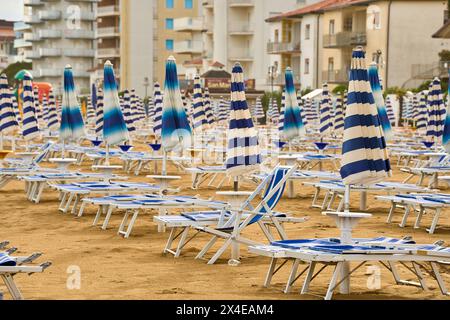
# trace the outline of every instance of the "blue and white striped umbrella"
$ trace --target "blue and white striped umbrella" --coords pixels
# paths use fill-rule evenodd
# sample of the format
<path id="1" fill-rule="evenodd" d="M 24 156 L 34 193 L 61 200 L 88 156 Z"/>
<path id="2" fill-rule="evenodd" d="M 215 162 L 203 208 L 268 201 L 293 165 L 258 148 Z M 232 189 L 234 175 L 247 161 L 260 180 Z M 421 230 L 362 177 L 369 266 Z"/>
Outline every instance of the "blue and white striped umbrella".
<path id="1" fill-rule="evenodd" d="M 103 135 L 103 127 L 104 103 L 104 99 L 103 90 L 100 88 L 98 88 L 97 94 L 96 115 L 95 131 L 96 135 L 97 138 L 101 138 Z"/>
<path id="2" fill-rule="evenodd" d="M 286 94 L 284 90 L 282 91 L 281 106 L 280 115 L 278 125 L 278 129 L 280 136 L 280 138 L 283 138 L 284 122 L 284 117 L 286 101 Z"/>
<path id="3" fill-rule="evenodd" d="M 224 122 L 228 121 L 229 113 L 229 104 L 226 102 L 222 96 L 221 99 L 219 103 L 219 107 L 218 122 L 224 123 Z"/>
<path id="4" fill-rule="evenodd" d="M 272 122 L 274 125 L 278 125 L 280 117 L 280 114 L 276 99 L 271 98 L 270 100 L 271 114 L 270 119 L 271 117 Z"/>
<path id="5" fill-rule="evenodd" d="M 386 141 L 389 141 L 392 137 L 392 130 L 390 122 L 387 113 L 384 100 L 378 73 L 377 64 L 373 61 L 368 68 L 368 73 L 372 91 L 375 101 L 377 108 L 380 121 L 384 134 Z"/>
<path id="6" fill-rule="evenodd" d="M 310 128 L 312 127 L 313 123 L 317 121 L 318 118 L 317 111 L 312 102 L 309 98 L 304 100 L 304 107 L 306 115 L 307 120 Z"/>
<path id="7" fill-rule="evenodd" d="M 332 118 L 331 101 L 328 89 L 328 87 L 327 83 L 323 83 L 323 89 L 322 96 L 319 107 L 320 124 L 319 128 L 321 135 L 323 135 L 327 134 L 332 130 L 333 126 L 332 122 L 333 122 Z"/>
<path id="8" fill-rule="evenodd" d="M 443 134 L 443 138 L 442 142 L 445 149 L 447 153 L 450 153 L 450 85 L 448 86 L 447 97 L 447 107 L 445 119 L 444 124 Z M 450 68 L 449 70 L 449 76 L 450 74 Z"/>
<path id="9" fill-rule="evenodd" d="M 428 94 L 428 110 L 427 131 L 426 135 L 428 140 L 436 142 L 443 134 L 443 130 L 446 111 L 445 105 L 443 99 L 443 95 L 441 89 L 441 84 L 439 79 L 435 78 L 430 85 L 430 90 Z"/>
<path id="10" fill-rule="evenodd" d="M 155 113 L 155 109 L 153 101 L 153 99 L 152 97 L 148 97 L 148 116 L 151 122 L 153 122 L 153 118 Z"/>
<path id="11" fill-rule="evenodd" d="M 43 120 L 46 126 L 48 124 L 48 120 L 49 114 L 50 113 L 49 108 L 47 96 L 43 95 L 42 100 L 42 110 Z"/>
<path id="12" fill-rule="evenodd" d="M 285 72 L 285 104 L 284 111 L 283 128 L 282 135 L 283 139 L 290 141 L 306 133 L 302 119 L 301 111 L 298 105 L 297 97 L 296 92 L 294 85 L 293 78 L 293 73 L 291 68 L 287 68 Z"/>
<path id="13" fill-rule="evenodd" d="M 307 112 L 306 112 L 303 100 L 302 100 L 300 91 L 298 91 L 296 96 L 297 98 L 297 104 L 299 107 L 302 120 L 303 124 L 305 128 L 305 131 L 308 124 L 308 120 L 306 116 Z"/>
<path id="14" fill-rule="evenodd" d="M 193 100 L 193 113 L 194 131 L 199 133 L 204 131 L 204 130 L 208 129 L 208 124 L 205 112 L 201 85 L 200 78 L 197 74 L 194 79 Z"/>
<path id="15" fill-rule="evenodd" d="M 58 130 L 59 126 L 58 115 L 57 116 L 56 103 L 55 97 L 53 91 L 54 90 L 50 90 L 48 100 L 48 108 L 47 127 L 48 127 L 50 131 L 54 131 Z"/>
<path id="16" fill-rule="evenodd" d="M 32 83 L 31 79 L 29 75 L 25 75 L 23 81 L 23 114 L 22 133 L 25 140 L 28 141 L 35 139 L 39 136 L 39 130 L 35 112 L 33 96 L 33 92 Z"/>
<path id="17" fill-rule="evenodd" d="M 372 93 L 365 62 L 365 54 L 362 48 L 357 48 L 353 51 L 351 65 L 348 96 L 348 104 L 345 117 L 345 124 L 342 151 L 342 157 L 340 173 L 346 185 L 355 184 L 368 184 L 378 182 L 390 176 L 391 174 L 391 168 L 389 159 L 386 148 L 386 143 L 383 133 L 378 115 L 378 111 Z"/>
<path id="18" fill-rule="evenodd" d="M 64 72 L 64 82 L 63 84 L 64 88 L 63 92 L 62 109 L 60 127 L 59 137 L 64 143 L 68 141 L 75 141 L 80 138 L 84 135 L 84 125 L 80 109 L 75 90 L 72 68 L 71 66 L 66 66 Z"/>
<path id="19" fill-rule="evenodd" d="M 344 128 L 344 118 L 342 100 L 342 99 L 339 93 L 336 99 L 335 107 L 334 132 L 338 134 L 339 134 L 343 132 Z"/>
<path id="20" fill-rule="evenodd" d="M 34 107 L 36 118 L 38 122 L 38 127 L 39 129 L 43 129 L 45 126 L 43 122 L 43 113 L 39 99 L 39 89 L 36 85 L 34 88 L 33 86 L 33 97 Z"/>
<path id="21" fill-rule="evenodd" d="M 7 77 L 5 74 L 1 74 L 0 79 L 0 130 L 2 134 L 9 134 L 19 129 L 19 126 L 14 113 L 11 96 L 11 93 L 9 89 Z"/>
<path id="22" fill-rule="evenodd" d="M 391 124 L 391 126 L 394 126 L 396 121 L 396 118 L 394 113 L 392 104 L 391 99 L 389 96 L 386 99 L 386 105 L 387 115 Z"/>
<path id="23" fill-rule="evenodd" d="M 228 174 L 235 177 L 258 169 L 261 162 L 257 132 L 254 126 L 246 100 L 243 70 L 240 64 L 236 63 L 232 69 L 231 86 L 231 103 L 228 136 L 226 167 Z"/>
<path id="24" fill-rule="evenodd" d="M 257 121 L 264 118 L 265 116 L 261 100 L 262 99 L 258 97 L 256 100 L 254 110 L 254 116 Z"/>
<path id="25" fill-rule="evenodd" d="M 131 110 L 131 100 L 130 93 L 128 89 L 124 89 L 123 100 L 123 115 L 129 131 L 130 132 L 136 131 L 136 127 L 135 127 L 132 119 Z"/>
<path id="26" fill-rule="evenodd" d="M 17 99 L 15 94 L 11 94 L 12 105 L 16 120 L 19 125 L 20 128 L 22 124 L 22 119 L 18 104 Z M 11 92 L 12 92 L 11 88 L 10 91 Z"/>
<path id="27" fill-rule="evenodd" d="M 192 131 L 187 118 L 182 101 L 177 72 L 175 57 L 171 56 L 166 60 L 166 70 L 164 94 L 163 104 L 162 127 L 162 147 L 166 152 L 170 152 L 177 148 L 186 148 L 191 146 L 192 140 Z"/>
<path id="28" fill-rule="evenodd" d="M 113 66 L 110 61 L 107 61 L 104 66 L 104 89 L 103 130 L 103 138 L 108 146 L 117 145 L 130 140 L 129 133 L 122 113 L 120 109 L 116 78 L 114 74 Z"/>
<path id="29" fill-rule="evenodd" d="M 204 93 L 204 109 L 207 122 L 209 126 L 210 127 L 211 127 L 214 121 L 213 111 L 211 105 L 210 95 L 209 90 L 208 88 L 205 88 Z"/>
<path id="30" fill-rule="evenodd" d="M 86 118 L 87 123 L 94 123 L 95 121 L 95 110 L 94 106 L 92 102 L 92 98 L 89 96 L 88 95 L 87 107 Z"/>
<path id="31" fill-rule="evenodd" d="M 419 95 L 418 109 L 418 113 L 416 125 L 417 130 L 423 131 L 426 130 L 427 124 L 427 116 L 428 112 L 427 111 L 426 100 L 426 96 L 424 92 L 420 92 Z"/>
<path id="32" fill-rule="evenodd" d="M 161 137 L 162 121 L 162 108 L 163 102 L 159 83 L 156 82 L 154 85 L 154 99 L 155 111 L 153 119 L 153 129 L 154 133 L 157 137 Z"/>

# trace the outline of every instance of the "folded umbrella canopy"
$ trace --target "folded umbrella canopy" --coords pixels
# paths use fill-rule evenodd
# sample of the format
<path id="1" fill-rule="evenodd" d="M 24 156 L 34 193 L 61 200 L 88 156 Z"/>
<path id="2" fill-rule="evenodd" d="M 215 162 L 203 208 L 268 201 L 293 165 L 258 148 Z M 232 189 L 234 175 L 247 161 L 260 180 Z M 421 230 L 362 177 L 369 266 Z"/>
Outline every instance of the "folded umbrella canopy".
<path id="1" fill-rule="evenodd" d="M 426 97 L 425 93 L 423 91 L 418 94 L 419 95 L 418 108 L 418 112 L 416 125 L 416 129 L 422 132 L 426 130 L 427 122 L 427 114 Z"/>
<path id="2" fill-rule="evenodd" d="M 368 71 L 369 79 L 372 91 L 376 106 L 377 106 L 378 114 L 382 128 L 384 132 L 385 139 L 388 141 L 392 138 L 392 130 L 390 122 L 387 113 L 380 83 L 379 78 L 377 66 L 376 62 L 372 62 L 369 67 Z"/>
<path id="3" fill-rule="evenodd" d="M 445 149 L 447 153 L 450 153 L 450 95 L 450 86 L 448 86 L 447 105 L 446 115 L 445 117 L 443 133 L 443 138 L 442 142 Z M 450 74 L 450 68 L 449 70 L 449 76 Z"/>
<path id="4" fill-rule="evenodd" d="M 426 135 L 428 141 L 435 142 L 435 148 L 438 140 L 442 137 L 446 110 L 441 89 L 441 83 L 439 78 L 435 78 L 430 85 L 430 90 L 428 94 L 428 110 L 427 131 Z"/>
<path id="5" fill-rule="evenodd" d="M 319 106 L 319 113 L 320 123 L 319 130 L 321 134 L 322 137 L 327 134 L 330 133 L 333 128 L 333 117 L 331 107 L 331 100 L 328 89 L 328 85 L 329 84 L 325 83 L 323 84 L 323 88 L 322 97 Z"/>
<path id="6" fill-rule="evenodd" d="M 348 103 L 344 123 L 345 125 L 343 139 L 341 168 L 340 173 L 346 185 L 355 184 L 362 184 L 366 185 L 378 182 L 391 175 L 391 167 L 386 148 L 386 144 L 378 113 L 377 107 L 372 93 L 365 62 L 365 54 L 361 47 L 353 50 L 348 93 Z"/>
<path id="7" fill-rule="evenodd" d="M 187 148 L 191 146 L 192 142 L 192 132 L 183 106 L 177 72 L 176 61 L 174 57 L 170 56 L 166 62 L 166 72 L 163 103 L 162 122 L 162 146 L 164 153 L 164 158 L 166 157 L 166 153 L 173 151 L 178 148 Z M 163 169 L 163 175 L 166 175 L 166 169 L 164 164 Z"/>
<path id="8" fill-rule="evenodd" d="M 342 100 L 342 99 L 339 93 L 336 99 L 335 108 L 335 113 L 334 111 L 335 116 L 334 123 L 334 131 L 337 135 L 338 134 L 342 133 L 344 129 L 344 118 Z"/>
<path id="9" fill-rule="evenodd" d="M 131 113 L 131 100 L 130 93 L 128 89 L 125 89 L 123 95 L 123 115 L 129 132 L 131 132 L 136 131 L 136 127 L 134 125 Z"/>
<path id="10" fill-rule="evenodd" d="M 209 90 L 208 88 L 205 88 L 204 93 L 204 108 L 207 124 L 208 122 L 209 127 L 211 127 L 214 121 L 213 111 L 211 105 L 210 95 Z"/>
<path id="11" fill-rule="evenodd" d="M 208 122 L 206 116 L 204 107 L 204 103 L 201 85 L 200 78 L 197 74 L 194 79 L 193 100 L 193 113 L 194 131 L 200 133 L 207 129 L 208 129 Z"/>
<path id="12" fill-rule="evenodd" d="M 104 106 L 104 99 L 103 90 L 100 88 L 98 88 L 97 97 L 96 112 L 96 116 L 95 131 L 97 141 L 99 139 L 97 138 L 102 138 L 103 134 L 103 122 L 104 110 L 103 112 Z"/>
<path id="13" fill-rule="evenodd" d="M 116 78 L 115 77 L 112 63 L 108 60 L 104 66 L 104 98 L 103 105 L 104 103 L 103 116 L 103 138 L 107 147 L 107 155 L 106 164 L 109 165 L 109 146 L 117 145 L 130 140 L 129 133 L 122 113 L 120 108 L 119 101 Z"/>
<path id="14" fill-rule="evenodd" d="M 395 125 L 396 121 L 396 119 L 393 108 L 391 100 L 392 99 L 388 96 L 386 99 L 386 105 L 387 115 L 391 124 L 391 126 Z"/>
<path id="15" fill-rule="evenodd" d="M 12 101 L 12 95 L 9 89 L 7 77 L 5 74 L 1 74 L 0 79 L 0 130 L 2 134 L 9 134 L 19 129 L 19 126 L 15 116 Z"/>
<path id="16" fill-rule="evenodd" d="M 26 73 L 23 80 L 23 111 L 22 130 L 22 134 L 27 143 L 27 147 L 29 141 L 34 139 L 39 136 L 39 130 L 37 121 L 35 113 L 33 95 L 32 83 L 31 78 Z"/>
<path id="17" fill-rule="evenodd" d="M 56 102 L 53 90 L 49 90 L 48 103 L 48 111 L 47 122 L 47 126 L 50 131 L 54 131 L 58 130 L 59 125 L 57 112 L 56 107 Z"/>
<path id="18" fill-rule="evenodd" d="M 235 177 L 235 190 L 237 190 L 237 176 L 259 169 L 261 162 L 257 132 L 254 126 L 247 103 L 245 94 L 243 70 L 240 64 L 236 63 L 232 69 L 231 86 L 231 100 L 230 117 L 228 135 L 228 139 L 226 163 L 226 170 L 229 175 Z"/>
<path id="19" fill-rule="evenodd" d="M 160 87 L 160 85 L 157 81 L 154 85 L 154 99 L 155 111 L 153 119 L 153 130 L 156 136 L 159 137 L 161 136 L 162 120 L 162 106 L 163 102 Z"/>
<path id="20" fill-rule="evenodd" d="M 285 72 L 285 103 L 284 110 L 283 127 L 282 136 L 284 140 L 290 141 L 301 136 L 306 134 L 305 129 L 302 119 L 301 111 L 298 102 L 293 80 L 293 73 L 291 68 L 287 68 Z"/>

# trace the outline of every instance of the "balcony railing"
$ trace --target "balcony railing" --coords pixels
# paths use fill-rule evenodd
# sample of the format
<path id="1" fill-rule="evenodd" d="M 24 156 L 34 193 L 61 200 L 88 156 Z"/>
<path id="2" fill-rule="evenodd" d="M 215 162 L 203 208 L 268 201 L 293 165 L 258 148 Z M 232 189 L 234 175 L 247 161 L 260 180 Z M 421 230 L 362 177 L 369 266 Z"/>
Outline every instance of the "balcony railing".
<path id="1" fill-rule="evenodd" d="M 42 20 L 57 20 L 61 18 L 61 11 L 57 10 L 44 10 L 39 12 L 39 18 Z"/>
<path id="2" fill-rule="evenodd" d="M 54 39 L 61 38 L 62 34 L 63 33 L 59 30 L 55 30 L 49 29 L 47 30 L 40 30 L 38 33 L 39 37 L 43 39 Z"/>
<path id="3" fill-rule="evenodd" d="M 116 57 L 120 56 L 120 49 L 118 48 L 100 48 L 98 49 L 97 50 L 97 57 L 100 58 L 109 58 Z"/>
<path id="4" fill-rule="evenodd" d="M 183 18 L 174 19 L 174 30 L 177 31 L 202 31 L 204 28 L 204 23 L 202 18 L 198 18 L 187 17 Z"/>
<path id="5" fill-rule="evenodd" d="M 244 23 L 236 21 L 237 22 L 231 22 L 229 25 L 228 30 L 230 35 L 242 35 L 253 34 L 253 26 L 249 23 Z"/>
<path id="6" fill-rule="evenodd" d="M 31 15 L 27 15 L 29 16 L 24 16 L 23 18 L 23 22 L 30 24 L 33 24 L 42 23 L 42 20 L 38 17 L 40 16 Z"/>
<path id="7" fill-rule="evenodd" d="M 437 62 L 430 64 L 413 64 L 411 67 L 411 77 L 414 79 L 420 79 L 422 80 L 431 79 L 435 77 L 445 77 L 448 73 L 448 69 L 450 66 L 450 62 L 443 61 L 439 61 L 441 62 Z"/>
<path id="8" fill-rule="evenodd" d="M 43 57 L 47 57 L 60 56 L 62 52 L 62 50 L 58 48 L 40 48 L 39 51 L 40 56 Z"/>
<path id="9" fill-rule="evenodd" d="M 331 83 L 345 83 L 349 81 L 349 71 L 347 70 L 325 70 L 327 71 L 323 71 L 322 76 L 323 81 Z"/>
<path id="10" fill-rule="evenodd" d="M 254 5 L 254 0 L 229 0 L 229 6 L 232 7 L 253 7 Z"/>
<path id="11" fill-rule="evenodd" d="M 214 6 L 214 1 L 212 0 L 203 0 L 202 5 L 204 6 L 202 7 L 209 8 L 213 8 Z"/>
<path id="12" fill-rule="evenodd" d="M 15 39 L 14 42 L 14 48 L 18 48 L 31 47 L 32 45 L 32 43 L 27 41 L 24 39 Z"/>
<path id="13" fill-rule="evenodd" d="M 70 39 L 95 39 L 95 31 L 85 30 L 79 29 L 81 30 L 65 30 L 64 34 L 65 38 Z"/>
<path id="14" fill-rule="evenodd" d="M 201 41 L 190 41 L 186 40 L 184 41 L 178 41 L 174 43 L 174 52 L 179 53 L 202 53 L 203 49 Z"/>
<path id="15" fill-rule="evenodd" d="M 284 85 L 285 83 L 285 74 L 284 72 L 274 77 L 273 82 L 276 85 Z M 298 74 L 294 74 L 294 84 L 300 84 L 300 77 Z M 267 79 L 267 83 L 270 84 L 271 84 L 272 79 L 270 77 Z"/>
<path id="16" fill-rule="evenodd" d="M 61 71 L 55 68 L 53 69 L 47 68 L 49 69 L 42 69 L 34 70 L 36 75 L 36 77 L 57 77 L 61 76 Z"/>
<path id="17" fill-rule="evenodd" d="M 286 53 L 300 53 L 301 48 L 300 47 L 300 43 L 289 43 L 273 42 L 269 42 L 267 45 L 267 51 L 269 54 Z"/>
<path id="18" fill-rule="evenodd" d="M 106 37 L 113 37 L 118 36 L 120 35 L 120 31 L 118 27 L 99 27 L 101 28 L 97 28 L 97 32 L 96 36 L 97 38 Z"/>
<path id="19" fill-rule="evenodd" d="M 43 5 L 43 2 L 40 0 L 24 0 L 23 3 L 26 6 L 36 6 Z"/>
<path id="20" fill-rule="evenodd" d="M 113 5 L 109 5 L 111 6 L 98 6 L 97 9 L 97 15 L 98 17 L 107 16 L 113 16 L 118 15 L 120 14 L 120 10 L 119 6 Z"/>
<path id="21" fill-rule="evenodd" d="M 254 56 L 247 50 L 243 50 L 240 52 L 234 52 L 231 54 L 229 56 L 228 60 L 231 61 L 237 61 L 235 62 L 242 61 L 252 61 L 254 60 Z"/>
<path id="22" fill-rule="evenodd" d="M 35 41 L 40 41 L 41 39 L 41 37 L 36 33 L 24 33 L 23 38 L 23 40 L 32 42 Z"/>
<path id="23" fill-rule="evenodd" d="M 95 57 L 95 50 L 91 49 L 84 49 L 78 48 L 74 48 L 72 49 L 68 49 L 64 50 L 64 55 L 68 57 Z"/>
<path id="24" fill-rule="evenodd" d="M 30 50 L 28 51 L 26 51 L 25 54 L 26 59 L 39 59 L 41 56 L 39 52 L 38 51 L 34 51 Z"/>
<path id="25" fill-rule="evenodd" d="M 31 29 L 31 26 L 23 22 L 15 22 L 14 25 L 14 31 L 17 32 L 23 31 Z"/>
<path id="26" fill-rule="evenodd" d="M 366 45 L 367 41 L 366 32 L 341 32 L 336 34 L 330 35 L 323 35 L 323 48 L 330 48 L 343 47 L 359 45 Z"/>
<path id="27" fill-rule="evenodd" d="M 80 20 L 85 21 L 95 21 L 96 19 L 96 15 L 94 12 L 82 11 L 79 16 Z M 64 15 L 64 19 L 73 19 L 73 15 L 70 13 L 65 13 Z"/>

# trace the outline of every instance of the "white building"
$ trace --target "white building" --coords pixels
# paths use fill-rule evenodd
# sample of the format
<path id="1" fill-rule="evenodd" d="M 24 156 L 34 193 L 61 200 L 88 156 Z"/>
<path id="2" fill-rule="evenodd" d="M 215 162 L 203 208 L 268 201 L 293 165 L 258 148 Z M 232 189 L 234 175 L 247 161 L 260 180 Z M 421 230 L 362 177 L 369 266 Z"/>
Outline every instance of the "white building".
<path id="1" fill-rule="evenodd" d="M 54 0 L 50 1 L 38 0 L 24 0 L 24 5 L 32 10 L 25 11 L 24 22 L 30 25 L 31 29 L 24 29 L 23 41 L 32 43 L 32 47 L 26 47 L 25 58 L 32 60 L 33 66 L 32 74 L 37 81 L 53 83 L 56 94 L 61 93 L 63 68 L 68 64 L 72 65 L 77 89 L 82 94 L 89 93 L 90 73 L 94 65 L 95 49 L 95 9 L 97 0 Z"/>

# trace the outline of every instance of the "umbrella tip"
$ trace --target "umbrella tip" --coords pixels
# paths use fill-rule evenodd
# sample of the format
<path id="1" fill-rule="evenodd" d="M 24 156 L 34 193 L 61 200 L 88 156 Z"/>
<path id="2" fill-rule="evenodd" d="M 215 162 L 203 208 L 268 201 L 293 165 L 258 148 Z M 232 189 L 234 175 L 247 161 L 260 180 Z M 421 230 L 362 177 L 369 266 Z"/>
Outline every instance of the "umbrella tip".
<path id="1" fill-rule="evenodd" d="M 68 63 L 65 67 L 65 69 L 72 69 L 72 66 L 69 64 Z"/>
<path id="2" fill-rule="evenodd" d="M 112 66 L 112 64 L 110 60 L 107 60 L 104 65 L 107 66 Z"/>
<path id="3" fill-rule="evenodd" d="M 175 57 L 172 55 L 170 55 L 167 60 L 170 61 L 176 61 Z"/>
<path id="4" fill-rule="evenodd" d="M 374 61 L 373 60 L 370 64 L 370 66 L 377 66 L 377 63 Z"/>

